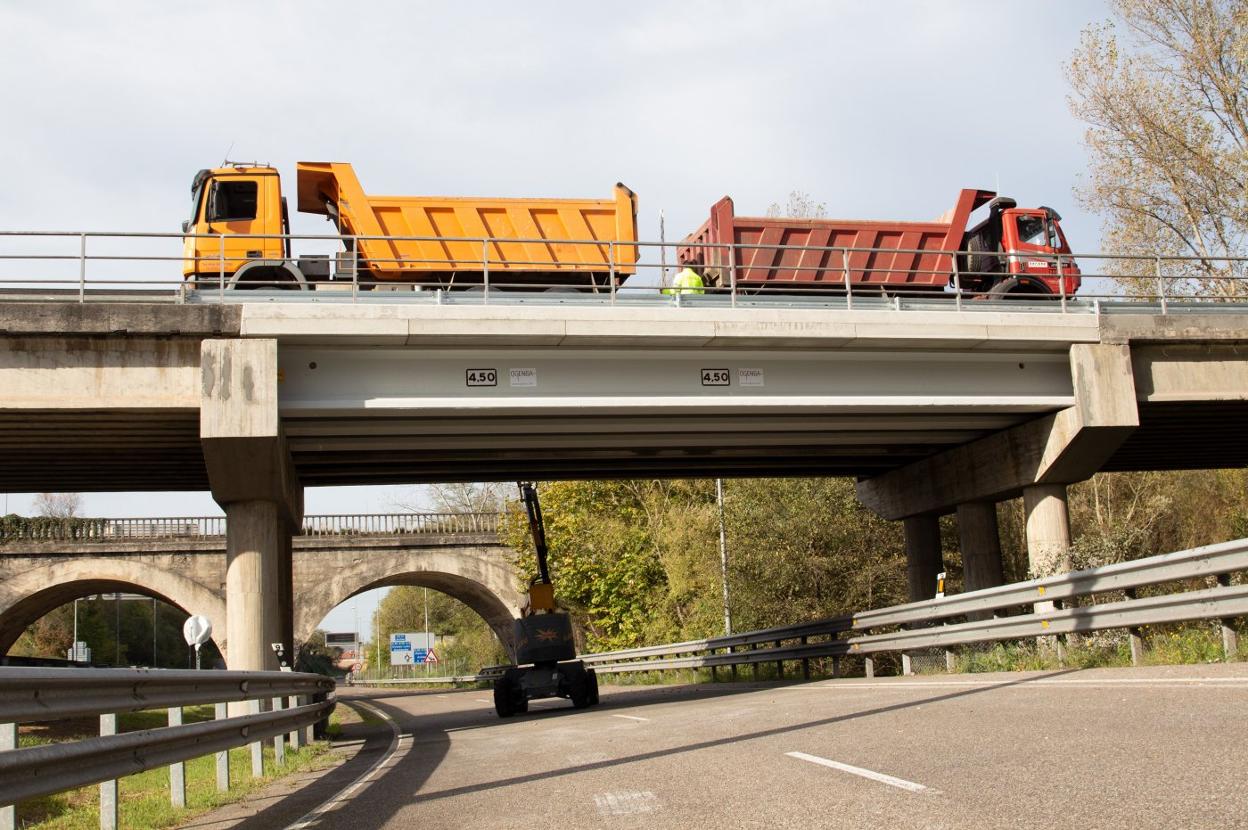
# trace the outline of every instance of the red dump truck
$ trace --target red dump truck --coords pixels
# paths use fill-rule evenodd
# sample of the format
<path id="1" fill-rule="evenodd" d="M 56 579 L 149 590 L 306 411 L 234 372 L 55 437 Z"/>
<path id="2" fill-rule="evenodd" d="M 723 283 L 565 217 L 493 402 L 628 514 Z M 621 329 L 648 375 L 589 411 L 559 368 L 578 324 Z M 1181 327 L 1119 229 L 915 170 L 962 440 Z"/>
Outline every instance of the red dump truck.
<path id="1" fill-rule="evenodd" d="M 708 286 L 726 288 L 735 283 L 738 290 L 754 293 L 812 294 L 847 291 L 905 296 L 942 292 L 952 285 L 971 295 L 993 298 L 1073 295 L 1080 285 L 1080 275 L 1060 226 L 1060 216 L 1052 208 L 1019 209 L 1015 201 L 986 190 L 962 189 L 953 209 L 933 222 L 921 222 L 736 217 L 731 197 L 724 197 L 712 207 L 709 220 L 680 244 L 677 261 L 700 272 Z M 971 213 L 986 205 L 989 215 L 968 230 Z"/>

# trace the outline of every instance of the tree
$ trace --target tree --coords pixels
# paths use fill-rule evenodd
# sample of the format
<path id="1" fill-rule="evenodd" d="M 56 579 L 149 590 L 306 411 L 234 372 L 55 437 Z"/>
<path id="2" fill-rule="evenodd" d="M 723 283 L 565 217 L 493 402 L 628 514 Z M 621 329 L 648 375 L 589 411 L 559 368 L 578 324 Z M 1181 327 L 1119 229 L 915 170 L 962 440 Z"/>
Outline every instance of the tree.
<path id="1" fill-rule="evenodd" d="M 501 511 L 505 502 L 505 485 L 494 483 L 452 483 L 430 485 L 430 490 L 437 512 L 464 512 L 489 513 Z"/>
<path id="2" fill-rule="evenodd" d="M 1243 255 L 1248 248 L 1248 0 L 1111 0 L 1117 20 L 1087 28 L 1066 72 L 1073 91 L 1070 101 L 1072 112 L 1090 125 L 1084 137 L 1091 155 L 1091 175 L 1076 192 L 1081 203 L 1104 216 L 1107 249 L 1115 252 L 1194 256 L 1200 259 L 1191 266 L 1165 265 L 1169 289 L 1228 297 L 1248 293 L 1239 282 L 1227 279 L 1235 269 L 1224 258 Z M 1105 267 L 1111 272 L 1137 277 L 1152 272 L 1153 262 L 1128 259 Z M 1129 286 L 1137 292 L 1154 293 L 1155 279 L 1134 279 Z"/>
<path id="3" fill-rule="evenodd" d="M 826 204 L 821 202 L 815 202 L 809 194 L 803 191 L 794 190 L 790 192 L 784 205 L 777 202 L 773 203 L 767 208 L 766 217 L 773 218 L 819 219 L 826 217 Z"/>
<path id="4" fill-rule="evenodd" d="M 77 516 L 81 506 L 81 496 L 77 493 L 40 493 L 35 498 L 33 507 L 37 515 L 52 518 L 72 518 Z"/>
<path id="5" fill-rule="evenodd" d="M 425 630 L 425 611 L 427 606 L 430 631 L 441 639 L 442 645 L 438 653 L 439 659 L 450 668 L 460 663 L 463 670 L 473 671 L 487 665 L 495 665 L 507 660 L 505 651 L 487 624 L 477 613 L 461 602 L 436 590 L 412 586 L 396 586 L 384 597 L 379 607 L 377 618 L 378 630 L 374 639 L 380 644 L 392 632 L 419 632 Z M 388 656 L 383 653 L 383 663 L 388 662 Z"/>

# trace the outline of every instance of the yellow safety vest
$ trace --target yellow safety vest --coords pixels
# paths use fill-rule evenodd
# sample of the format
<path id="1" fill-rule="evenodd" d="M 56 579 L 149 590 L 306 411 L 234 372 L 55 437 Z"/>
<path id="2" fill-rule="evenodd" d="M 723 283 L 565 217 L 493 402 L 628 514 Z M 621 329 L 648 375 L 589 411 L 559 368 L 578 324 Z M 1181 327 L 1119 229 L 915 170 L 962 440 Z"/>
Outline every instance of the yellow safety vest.
<path id="1" fill-rule="evenodd" d="M 674 279 L 673 286 L 663 288 L 662 293 L 667 295 L 678 294 L 705 294 L 703 278 L 691 268 L 685 267 Z"/>

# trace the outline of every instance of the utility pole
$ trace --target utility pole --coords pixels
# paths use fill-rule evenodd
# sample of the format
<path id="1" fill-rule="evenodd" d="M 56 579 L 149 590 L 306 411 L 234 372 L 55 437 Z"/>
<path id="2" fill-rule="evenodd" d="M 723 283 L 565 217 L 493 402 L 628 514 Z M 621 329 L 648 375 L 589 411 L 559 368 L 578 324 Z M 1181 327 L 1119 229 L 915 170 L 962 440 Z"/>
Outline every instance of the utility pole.
<path id="1" fill-rule="evenodd" d="M 716 478 L 716 490 L 719 520 L 719 538 L 721 565 L 722 598 L 725 636 L 732 635 L 732 626 L 730 604 L 728 567 L 724 502 L 722 479 Z"/>

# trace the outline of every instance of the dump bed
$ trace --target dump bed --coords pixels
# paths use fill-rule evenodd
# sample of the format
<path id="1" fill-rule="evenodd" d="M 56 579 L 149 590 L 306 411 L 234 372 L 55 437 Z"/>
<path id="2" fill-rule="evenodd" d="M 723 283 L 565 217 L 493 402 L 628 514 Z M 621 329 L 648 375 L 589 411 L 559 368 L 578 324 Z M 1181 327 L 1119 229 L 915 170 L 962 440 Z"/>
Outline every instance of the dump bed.
<path id="1" fill-rule="evenodd" d="M 302 161 L 298 165 L 298 210 L 338 217 L 340 232 L 359 237 L 361 267 L 383 280 L 480 282 L 482 272 L 487 270 L 492 284 L 601 285 L 613 267 L 618 280 L 635 272 L 637 253 L 636 243 L 636 196 L 625 186 L 617 183 L 612 199 L 532 199 L 423 196 L 372 196 L 365 194 L 350 164 Z M 376 237 L 423 237 L 427 240 L 381 240 Z M 546 240 L 592 240 L 588 245 Z M 496 241 L 483 246 L 483 239 L 532 241 Z"/>
<path id="2" fill-rule="evenodd" d="M 894 293 L 942 290 L 949 282 L 953 267 L 951 252 L 959 250 L 969 214 L 987 197 L 984 191 L 964 190 L 945 221 L 915 222 L 736 217 L 732 200 L 726 196 L 712 207 L 709 220 L 683 241 L 677 257 L 680 263 L 702 268 L 713 285 L 730 285 L 732 257 L 736 256 L 736 284 L 744 289 L 845 290 L 846 274 L 855 291 L 876 286 Z M 790 247 L 834 250 L 785 250 Z M 743 246 L 730 253 L 729 244 Z"/>

